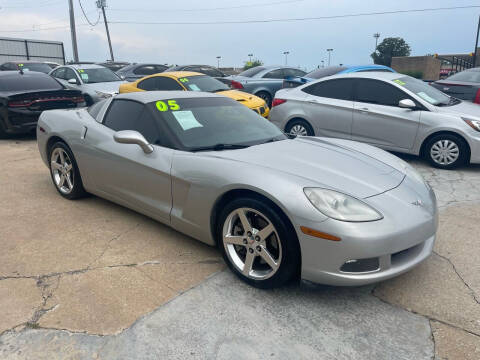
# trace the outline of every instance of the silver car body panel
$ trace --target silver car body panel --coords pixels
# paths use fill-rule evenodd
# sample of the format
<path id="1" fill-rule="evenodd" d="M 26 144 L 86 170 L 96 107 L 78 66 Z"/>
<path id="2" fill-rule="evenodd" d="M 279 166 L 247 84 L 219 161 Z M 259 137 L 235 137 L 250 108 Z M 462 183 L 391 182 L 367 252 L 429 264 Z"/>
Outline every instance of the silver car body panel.
<path id="1" fill-rule="evenodd" d="M 222 197 L 234 191 L 250 191 L 269 199 L 281 209 L 292 224 L 300 244 L 302 259 L 302 278 L 316 282 L 344 285 L 360 285 L 392 277 L 413 267 L 430 255 L 437 227 L 437 209 L 433 192 L 402 160 L 380 149 L 365 144 L 340 139 L 307 137 L 268 143 L 237 150 L 190 152 L 168 149 L 155 145 L 152 154 L 146 154 L 136 145 L 114 143 L 112 130 L 100 123 L 111 100 L 106 102 L 97 119 L 92 118 L 86 109 L 61 111 L 55 110 L 42 112 L 37 133 L 38 147 L 43 160 L 48 167 L 48 144 L 61 138 L 70 147 L 76 159 L 85 189 L 90 192 L 151 217 L 207 244 L 214 245 L 216 241 L 212 224 L 219 210 L 216 206 Z M 304 187 L 317 187 L 333 189 L 361 199 L 383 215 L 383 219 L 374 222 L 352 223 L 334 220 L 324 215 L 313 206 L 304 194 Z M 215 94 L 184 92 L 139 92 L 117 96 L 145 102 L 170 98 L 220 96 Z M 382 267 L 372 273 L 350 274 L 341 272 L 340 267 L 346 260 L 379 257 Z M 305 234 L 300 230 L 302 225 L 341 237 L 339 242 L 320 239 Z M 422 250 L 414 250 L 401 262 L 394 262 L 392 254 L 413 248 Z"/>
<path id="2" fill-rule="evenodd" d="M 480 106 L 469 102 L 462 102 L 456 105 L 443 107 L 434 106 L 391 80 L 406 75 L 384 72 L 367 72 L 335 75 L 320 79 L 318 82 L 339 78 L 365 78 L 383 81 L 399 88 L 424 106 L 426 110 L 414 110 L 380 105 L 318 97 L 304 93 L 302 89 L 316 82 L 311 82 L 300 87 L 279 90 L 275 96 L 288 101 L 271 109 L 269 119 L 281 129 L 285 130 L 291 119 L 300 118 L 310 123 L 316 136 L 336 137 L 364 142 L 387 150 L 419 155 L 423 145 L 429 137 L 440 132 L 450 132 L 461 136 L 469 145 L 471 154 L 470 163 L 480 163 L 480 132 L 474 130 L 462 120 L 462 116 L 480 121 Z M 353 107 L 350 134 L 348 128 L 351 107 Z"/>

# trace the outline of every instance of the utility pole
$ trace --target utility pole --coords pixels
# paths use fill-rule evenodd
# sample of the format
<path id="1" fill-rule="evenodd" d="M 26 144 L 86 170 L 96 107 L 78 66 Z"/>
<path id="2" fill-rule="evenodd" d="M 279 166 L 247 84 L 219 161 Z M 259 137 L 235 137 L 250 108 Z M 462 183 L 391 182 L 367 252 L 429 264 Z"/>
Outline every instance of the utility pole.
<path id="1" fill-rule="evenodd" d="M 105 11 L 106 4 L 106 0 L 97 0 L 97 8 L 101 8 L 102 10 L 106 31 L 109 47 L 111 60 L 113 63 L 114 59 L 113 51 L 112 47 L 110 35 L 109 31 L 108 24 Z M 71 1 L 73 0 L 69 0 Z"/>
<path id="2" fill-rule="evenodd" d="M 78 52 L 76 34 L 75 24 L 74 11 L 73 4 L 73 0 L 69 0 L 69 14 L 70 18 L 71 38 L 72 44 L 73 56 L 74 62 L 79 62 Z"/>
<path id="3" fill-rule="evenodd" d="M 291 52 L 287 51 L 284 51 L 283 53 L 285 56 L 285 65 L 287 65 L 288 59 L 287 61 L 288 54 Z"/>
<path id="4" fill-rule="evenodd" d="M 328 53 L 328 66 L 330 66 L 331 58 L 331 52 L 335 49 L 331 48 L 330 49 L 326 49 Z"/>
<path id="5" fill-rule="evenodd" d="M 251 52 L 249 55 L 248 53 L 248 56 L 250 60 L 249 59 L 250 63 L 252 63 L 252 59 L 253 55 Z"/>
<path id="6" fill-rule="evenodd" d="M 218 56 L 216 57 L 217 61 L 217 68 L 219 68 L 219 64 L 221 57 L 222 56 Z"/>
<path id="7" fill-rule="evenodd" d="M 322 66 L 320 67 L 324 68 L 324 60 L 321 60 L 321 62 Z"/>
<path id="8" fill-rule="evenodd" d="M 376 51 L 378 44 L 378 40 L 380 36 L 380 33 L 376 32 L 378 33 L 374 33 L 373 36 L 375 39 L 375 47 L 374 52 Z"/>
<path id="9" fill-rule="evenodd" d="M 480 15 L 479 18 L 477 29 L 477 32 L 475 46 L 473 54 L 473 67 L 477 66 L 476 65 L 477 57 L 476 53 L 477 54 L 478 43 L 480 30 Z"/>

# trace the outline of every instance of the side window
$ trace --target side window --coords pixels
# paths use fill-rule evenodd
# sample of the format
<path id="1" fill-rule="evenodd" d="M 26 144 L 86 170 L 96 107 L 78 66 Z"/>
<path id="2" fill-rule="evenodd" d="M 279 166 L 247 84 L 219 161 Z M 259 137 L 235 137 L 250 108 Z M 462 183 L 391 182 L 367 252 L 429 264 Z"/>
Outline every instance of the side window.
<path id="1" fill-rule="evenodd" d="M 141 66 L 137 68 L 133 71 L 134 74 L 141 75 L 151 75 L 157 73 L 156 67 L 153 65 L 144 65 L 146 66 Z"/>
<path id="2" fill-rule="evenodd" d="M 137 87 L 140 89 L 142 89 L 148 91 L 157 90 L 156 83 L 157 85 L 157 79 L 156 77 L 152 77 L 144 80 L 138 83 Z"/>
<path id="3" fill-rule="evenodd" d="M 301 77 L 305 75 L 306 73 L 303 71 L 296 69 L 284 69 L 285 76 L 296 77 Z"/>
<path id="4" fill-rule="evenodd" d="M 273 70 L 265 74 L 263 77 L 264 78 L 278 79 L 282 79 L 285 77 L 283 69 L 276 69 L 278 70 Z"/>
<path id="5" fill-rule="evenodd" d="M 149 115 L 148 111 L 143 104 L 129 100 L 119 100 L 114 100 L 110 106 L 103 123 L 108 127 L 115 131 L 128 130 L 134 130 L 140 133 L 151 143 L 158 143 L 158 132 L 152 117 Z"/>
<path id="6" fill-rule="evenodd" d="M 56 70 L 52 73 L 52 76 L 60 79 L 65 79 L 65 68 L 61 67 L 63 68 L 60 68 Z"/>
<path id="7" fill-rule="evenodd" d="M 155 65 L 155 73 L 165 72 L 164 71 L 169 67 L 162 65 Z"/>
<path id="8" fill-rule="evenodd" d="M 78 80 L 76 75 L 74 71 L 73 70 L 69 68 L 65 68 L 65 72 L 64 77 L 67 81 L 71 79 L 73 79 Z"/>
<path id="9" fill-rule="evenodd" d="M 164 91 L 171 90 L 184 90 L 176 81 L 167 77 L 160 76 L 156 77 L 153 77 L 142 81 L 138 84 L 138 88 L 149 91 L 154 90 Z"/>
<path id="10" fill-rule="evenodd" d="M 351 101 L 353 98 L 353 89 L 354 79 L 338 79 L 332 80 L 322 81 L 314 84 L 301 90 L 307 93 L 312 95 L 322 97 L 343 100 L 347 100 Z"/>
<path id="11" fill-rule="evenodd" d="M 412 99 L 409 95 L 394 86 L 381 81 L 368 79 L 358 79 L 356 89 L 355 101 L 359 102 L 390 106 L 398 106 L 400 100 L 405 99 Z"/>
<path id="12" fill-rule="evenodd" d="M 4 70 L 17 70 L 18 66 L 16 64 L 12 63 L 7 63 L 5 64 L 4 65 Z"/>
<path id="13" fill-rule="evenodd" d="M 207 75 L 214 77 L 221 77 L 222 75 L 223 74 L 219 71 L 213 68 L 207 67 L 201 67 L 200 72 Z"/>

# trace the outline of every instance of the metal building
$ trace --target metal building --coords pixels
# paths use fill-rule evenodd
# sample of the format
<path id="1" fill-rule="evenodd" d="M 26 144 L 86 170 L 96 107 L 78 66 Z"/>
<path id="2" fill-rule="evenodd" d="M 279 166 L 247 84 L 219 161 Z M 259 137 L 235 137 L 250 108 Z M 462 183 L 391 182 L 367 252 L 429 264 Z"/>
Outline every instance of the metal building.
<path id="1" fill-rule="evenodd" d="M 49 41 L 24 39 L 0 37 L 0 63 L 17 60 L 47 61 L 65 64 L 65 56 L 63 42 Z"/>

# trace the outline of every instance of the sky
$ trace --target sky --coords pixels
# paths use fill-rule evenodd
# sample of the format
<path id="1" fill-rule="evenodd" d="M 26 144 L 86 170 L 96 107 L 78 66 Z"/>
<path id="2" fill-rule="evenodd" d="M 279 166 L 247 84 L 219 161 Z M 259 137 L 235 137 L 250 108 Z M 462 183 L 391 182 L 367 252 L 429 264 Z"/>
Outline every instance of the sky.
<path id="1" fill-rule="evenodd" d="M 310 70 L 320 65 L 322 60 L 328 64 L 327 48 L 333 48 L 331 55 L 331 64 L 368 64 L 372 62 L 370 55 L 375 46 L 374 33 L 380 33 L 380 41 L 386 37 L 403 37 L 411 47 L 413 56 L 437 53 L 468 53 L 473 52 L 480 8 L 364 16 L 301 21 L 199 25 L 191 24 L 109 24 L 115 60 L 134 62 L 150 62 L 174 64 L 217 64 L 216 56 L 221 56 L 220 67 L 241 67 L 248 59 L 248 53 L 268 65 L 285 64 L 284 52 L 288 51 L 288 64 Z M 174 1 L 152 0 L 107 0 L 106 12 L 108 21 L 153 22 L 220 22 L 333 16 L 351 14 L 445 7 L 480 5 L 479 1 L 471 0 L 284 0 L 179 0 Z M 0 36 L 60 41 L 64 43 L 67 60 L 73 59 L 68 16 L 68 0 L 0 0 Z M 80 7 L 80 1 L 90 22 L 95 23 L 99 15 L 94 0 L 73 0 L 77 30 L 78 45 L 80 61 L 103 61 L 110 58 L 104 25 L 101 21 L 94 26 L 88 25 Z"/>

